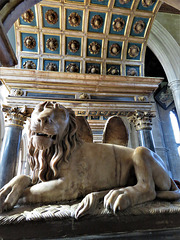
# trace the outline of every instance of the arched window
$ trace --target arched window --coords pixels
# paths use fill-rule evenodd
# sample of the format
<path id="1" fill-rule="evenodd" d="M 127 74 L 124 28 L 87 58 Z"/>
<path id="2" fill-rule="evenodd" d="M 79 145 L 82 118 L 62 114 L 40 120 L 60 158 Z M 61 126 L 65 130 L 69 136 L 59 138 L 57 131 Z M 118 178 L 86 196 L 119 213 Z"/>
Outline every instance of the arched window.
<path id="1" fill-rule="evenodd" d="M 170 115 L 171 122 L 174 134 L 175 140 L 176 141 L 179 155 L 180 157 L 180 125 L 178 121 L 176 110 L 175 107 L 174 109 L 170 111 L 169 115 Z"/>

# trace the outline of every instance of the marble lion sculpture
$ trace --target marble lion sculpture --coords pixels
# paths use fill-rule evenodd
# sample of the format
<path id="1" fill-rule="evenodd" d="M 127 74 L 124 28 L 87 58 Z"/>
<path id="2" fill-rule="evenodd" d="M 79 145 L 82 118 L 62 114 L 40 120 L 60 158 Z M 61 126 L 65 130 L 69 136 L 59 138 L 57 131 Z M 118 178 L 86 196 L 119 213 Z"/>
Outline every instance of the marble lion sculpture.
<path id="1" fill-rule="evenodd" d="M 100 200 L 104 198 L 104 206 L 115 213 L 118 210 L 123 210 L 131 206 L 153 200 L 157 197 L 163 199 L 172 200 L 176 200 L 180 198 L 180 191 L 174 182 L 168 175 L 166 171 L 161 158 L 155 153 L 144 147 L 138 147 L 135 149 L 118 145 L 90 143 L 82 141 L 77 137 L 77 127 L 76 118 L 74 112 L 56 103 L 46 102 L 38 105 L 32 113 L 30 129 L 30 141 L 29 146 L 30 162 L 33 173 L 32 177 L 23 175 L 15 177 L 0 190 L 0 205 L 2 211 L 9 210 L 19 201 L 25 203 L 50 203 L 81 198 L 84 197 L 80 203 L 75 213 L 76 218 L 80 217 L 92 209 Z"/>

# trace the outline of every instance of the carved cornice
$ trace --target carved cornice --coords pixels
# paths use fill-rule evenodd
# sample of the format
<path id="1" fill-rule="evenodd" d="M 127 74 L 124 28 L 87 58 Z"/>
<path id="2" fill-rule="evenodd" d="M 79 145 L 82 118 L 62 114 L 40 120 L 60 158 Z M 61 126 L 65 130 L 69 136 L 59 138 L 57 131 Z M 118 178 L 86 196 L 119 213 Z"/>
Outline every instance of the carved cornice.
<path id="1" fill-rule="evenodd" d="M 26 106 L 19 108 L 21 107 L 13 107 L 5 105 L 3 105 L 2 108 L 2 112 L 6 113 L 5 114 L 5 118 L 6 126 L 15 126 L 23 128 L 24 122 L 26 121 L 27 117 L 31 116 L 30 115 L 30 113 L 27 109 Z"/>
<path id="2" fill-rule="evenodd" d="M 146 112 L 140 111 L 135 111 L 134 113 L 130 113 L 128 116 L 128 120 L 132 123 L 133 123 L 133 124 L 137 131 L 140 130 L 151 130 L 152 128 L 152 118 L 156 116 L 155 115 L 154 113 L 150 111 Z"/>

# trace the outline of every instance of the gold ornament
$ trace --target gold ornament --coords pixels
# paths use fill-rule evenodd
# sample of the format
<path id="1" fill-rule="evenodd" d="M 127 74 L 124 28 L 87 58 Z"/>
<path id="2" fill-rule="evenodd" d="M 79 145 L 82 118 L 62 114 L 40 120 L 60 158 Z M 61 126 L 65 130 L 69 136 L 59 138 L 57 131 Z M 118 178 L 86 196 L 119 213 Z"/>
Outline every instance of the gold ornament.
<path id="1" fill-rule="evenodd" d="M 144 31 L 145 27 L 145 25 L 146 25 L 144 21 L 140 20 L 138 21 L 134 24 L 133 29 L 136 34 L 139 34 Z"/>
<path id="2" fill-rule="evenodd" d="M 95 65 L 92 65 L 89 67 L 87 72 L 90 74 L 99 74 L 100 72 L 99 67 Z"/>
<path id="3" fill-rule="evenodd" d="M 36 64 L 32 61 L 29 60 L 23 63 L 23 68 L 26 69 L 36 69 Z"/>
<path id="4" fill-rule="evenodd" d="M 125 24 L 125 22 L 123 18 L 116 18 L 113 22 L 112 26 L 113 24 L 113 30 L 118 32 L 119 31 L 120 31 L 124 28 Z"/>
<path id="5" fill-rule="evenodd" d="M 57 65 L 54 63 L 51 62 L 47 64 L 46 67 L 46 71 L 57 71 L 58 69 Z"/>
<path id="6" fill-rule="evenodd" d="M 57 39 L 53 38 L 48 38 L 50 39 L 47 39 L 46 43 L 46 47 L 51 51 L 55 51 L 58 47 L 58 43 Z"/>
<path id="7" fill-rule="evenodd" d="M 130 0 L 119 0 L 119 3 L 122 4 L 126 4 L 130 2 Z"/>
<path id="8" fill-rule="evenodd" d="M 157 0 L 142 0 L 142 3 L 143 7 L 149 7 L 153 5 L 156 1 Z"/>
<path id="9" fill-rule="evenodd" d="M 79 68 L 77 64 L 73 63 L 70 63 L 66 68 L 67 72 L 79 72 Z"/>
<path id="10" fill-rule="evenodd" d="M 46 21 L 50 24 L 56 24 L 58 20 L 58 16 L 56 12 L 55 11 L 51 9 L 51 10 L 46 11 L 45 16 Z"/>
<path id="11" fill-rule="evenodd" d="M 108 69 L 107 74 L 110 75 L 118 75 L 119 74 L 119 70 L 114 66 L 112 66 Z"/>
<path id="12" fill-rule="evenodd" d="M 99 15 L 94 15 L 91 20 L 91 25 L 93 29 L 98 29 L 102 27 L 103 23 L 103 18 Z"/>
<path id="13" fill-rule="evenodd" d="M 68 44 L 68 49 L 72 52 L 74 53 L 78 51 L 80 47 L 80 43 L 76 40 L 71 40 Z"/>
<path id="14" fill-rule="evenodd" d="M 120 52 L 121 48 L 120 47 L 116 42 L 114 45 L 113 43 L 110 47 L 110 50 L 109 51 L 112 56 L 117 56 Z"/>
<path id="15" fill-rule="evenodd" d="M 138 56 L 140 51 L 139 47 L 136 45 L 132 45 L 128 50 L 128 55 L 133 58 L 134 58 Z"/>
<path id="16" fill-rule="evenodd" d="M 80 25 L 81 20 L 81 16 L 77 13 L 76 12 L 72 12 L 69 16 L 68 19 L 69 23 L 72 27 L 76 27 Z"/>
<path id="17" fill-rule="evenodd" d="M 133 68 L 129 68 L 127 72 L 127 76 L 138 76 L 138 73 L 136 69 L 132 67 Z"/>
<path id="18" fill-rule="evenodd" d="M 100 44 L 94 41 L 91 43 L 90 43 L 89 47 L 88 47 L 91 54 L 95 54 L 94 55 L 99 53 L 100 52 L 100 48 L 101 48 Z"/>
<path id="19" fill-rule="evenodd" d="M 28 23 L 32 22 L 34 18 L 34 14 L 32 10 L 30 9 L 29 8 L 26 12 L 21 15 L 22 19 L 26 22 Z"/>
<path id="20" fill-rule="evenodd" d="M 29 49 L 33 49 L 36 45 L 36 43 L 35 39 L 31 36 L 27 36 L 26 38 L 25 36 L 24 43 L 25 47 Z"/>

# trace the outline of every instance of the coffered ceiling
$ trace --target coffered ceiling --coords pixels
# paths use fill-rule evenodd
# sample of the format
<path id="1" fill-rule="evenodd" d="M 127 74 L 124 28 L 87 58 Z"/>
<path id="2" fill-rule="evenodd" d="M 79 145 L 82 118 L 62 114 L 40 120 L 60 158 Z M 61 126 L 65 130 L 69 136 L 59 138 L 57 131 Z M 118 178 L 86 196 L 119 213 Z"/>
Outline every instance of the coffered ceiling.
<path id="1" fill-rule="evenodd" d="M 155 15 L 161 4 L 158 0 L 83 0 L 61 1 L 57 0 L 47 1 L 44 0 L 34 6 L 22 15 L 15 24 L 16 45 L 17 47 L 18 68 L 27 69 L 33 69 L 46 71 L 69 72 L 108 75 L 135 76 L 144 76 L 144 59 L 147 40 Z"/>

